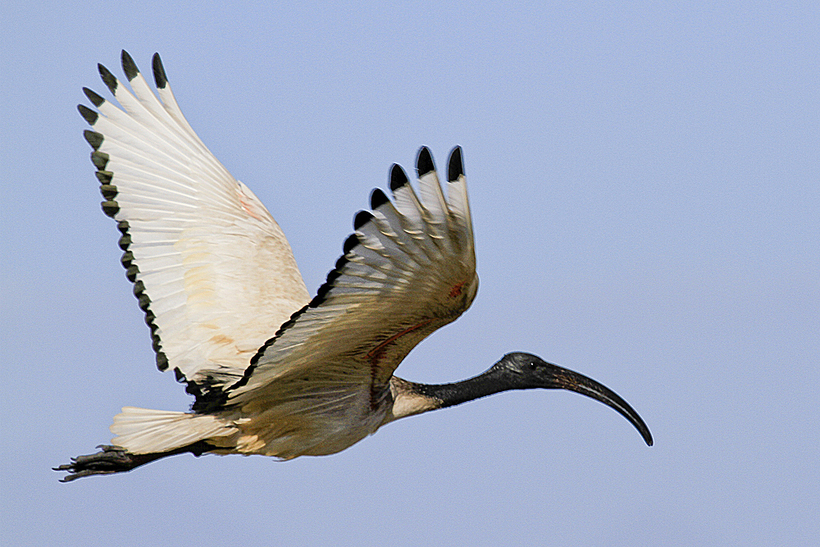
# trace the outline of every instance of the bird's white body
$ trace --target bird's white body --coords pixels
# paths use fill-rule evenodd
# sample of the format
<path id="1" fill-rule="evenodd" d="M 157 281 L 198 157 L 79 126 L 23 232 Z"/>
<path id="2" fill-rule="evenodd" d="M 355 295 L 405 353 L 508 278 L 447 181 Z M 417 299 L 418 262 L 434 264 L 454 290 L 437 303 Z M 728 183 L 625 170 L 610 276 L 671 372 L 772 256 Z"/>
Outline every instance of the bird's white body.
<path id="1" fill-rule="evenodd" d="M 172 369 L 198 399 L 190 413 L 127 408 L 114 419 L 112 444 L 133 454 L 168 452 L 203 440 L 220 453 L 261 454 L 282 458 L 337 453 L 369 435 L 389 421 L 422 411 L 429 403 L 407 394 L 393 372 L 410 350 L 433 331 L 458 317 L 470 304 L 478 291 L 472 230 L 464 172 L 454 172 L 445 196 L 426 148 L 420 154 L 420 197 L 394 167 L 391 200 L 374 192 L 371 212 L 356 215 L 356 234 L 346 241 L 344 254 L 315 298 L 311 301 L 284 234 L 260 200 L 217 161 L 185 121 L 156 57 L 154 68 L 159 101 L 125 52 L 123 63 L 133 94 L 101 66 L 103 78 L 122 108 L 89 91 L 85 91 L 100 112 L 80 109 L 95 131 L 87 133 L 104 195 L 103 209 L 120 224 L 125 265 L 152 331 L 159 368 Z"/>

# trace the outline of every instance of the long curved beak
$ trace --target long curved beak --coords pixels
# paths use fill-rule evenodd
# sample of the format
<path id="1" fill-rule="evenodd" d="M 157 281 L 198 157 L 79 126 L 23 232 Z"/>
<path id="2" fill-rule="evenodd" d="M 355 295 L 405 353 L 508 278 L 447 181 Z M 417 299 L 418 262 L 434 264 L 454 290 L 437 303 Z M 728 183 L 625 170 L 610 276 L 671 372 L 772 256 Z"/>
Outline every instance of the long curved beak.
<path id="1" fill-rule="evenodd" d="M 623 399 L 609 388 L 590 378 L 574 371 L 553 364 L 553 378 L 549 387 L 573 391 L 601 402 L 614 409 L 628 420 L 639 432 L 648 446 L 653 446 L 653 438 L 646 424 L 635 410 Z"/>

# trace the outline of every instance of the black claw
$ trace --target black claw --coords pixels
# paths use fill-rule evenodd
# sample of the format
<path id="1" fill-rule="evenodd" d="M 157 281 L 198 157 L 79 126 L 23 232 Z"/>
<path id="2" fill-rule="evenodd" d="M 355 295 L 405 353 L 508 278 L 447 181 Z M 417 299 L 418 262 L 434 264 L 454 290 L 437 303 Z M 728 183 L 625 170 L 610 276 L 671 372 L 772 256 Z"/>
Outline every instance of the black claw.
<path id="1" fill-rule="evenodd" d="M 87 98 L 91 101 L 94 106 L 99 107 L 105 102 L 105 99 L 96 93 L 92 90 L 88 88 L 84 87 L 83 91 Z"/>
<path id="2" fill-rule="evenodd" d="M 461 148 L 460 146 L 456 146 L 452 151 L 450 156 L 448 170 L 448 181 L 452 182 L 457 180 L 459 176 L 464 175 L 464 171 Z"/>
<path id="3" fill-rule="evenodd" d="M 417 172 L 419 179 L 433 170 L 434 172 L 435 168 L 429 149 L 426 146 L 422 146 L 418 153 L 417 162 Z"/>
<path id="4" fill-rule="evenodd" d="M 396 192 L 400 188 L 408 183 L 409 181 L 403 169 L 397 164 L 393 164 L 391 170 L 390 187 L 391 191 Z"/>
<path id="5" fill-rule="evenodd" d="M 84 105 L 78 105 L 78 109 L 81 115 L 86 121 L 88 124 L 93 126 L 97 120 L 99 116 L 99 114 Z"/>
<path id="6" fill-rule="evenodd" d="M 152 63 L 154 77 L 157 87 L 160 89 L 164 89 L 167 84 L 167 77 L 162 63 L 159 54 L 155 52 Z"/>
<path id="7" fill-rule="evenodd" d="M 127 78 L 129 82 L 133 80 L 139 73 L 139 70 L 132 58 L 125 50 L 122 50 L 121 55 L 122 66 Z"/>
<path id="8" fill-rule="evenodd" d="M 103 81 L 110 90 L 112 94 L 116 95 L 116 91 L 118 84 L 116 77 L 104 66 L 102 64 L 98 64 L 98 69 Z"/>

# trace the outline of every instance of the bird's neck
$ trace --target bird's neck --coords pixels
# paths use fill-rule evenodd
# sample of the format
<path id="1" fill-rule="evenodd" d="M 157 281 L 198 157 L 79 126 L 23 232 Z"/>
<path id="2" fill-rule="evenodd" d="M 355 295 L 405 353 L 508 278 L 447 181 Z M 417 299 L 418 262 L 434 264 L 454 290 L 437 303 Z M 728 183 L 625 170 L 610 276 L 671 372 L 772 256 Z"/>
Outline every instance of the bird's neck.
<path id="1" fill-rule="evenodd" d="M 514 387 L 506 381 L 506 378 L 494 367 L 481 374 L 472 378 L 458 382 L 442 384 L 417 384 L 417 389 L 424 395 L 441 401 L 440 408 L 445 408 L 511 389 Z"/>
<path id="2" fill-rule="evenodd" d="M 394 395 L 394 402 L 393 419 L 418 414 L 432 410 L 449 407 L 507 390 L 515 388 L 500 371 L 493 367 L 481 374 L 472 378 L 458 382 L 442 384 L 424 384 L 411 382 L 394 377 L 392 384 Z"/>

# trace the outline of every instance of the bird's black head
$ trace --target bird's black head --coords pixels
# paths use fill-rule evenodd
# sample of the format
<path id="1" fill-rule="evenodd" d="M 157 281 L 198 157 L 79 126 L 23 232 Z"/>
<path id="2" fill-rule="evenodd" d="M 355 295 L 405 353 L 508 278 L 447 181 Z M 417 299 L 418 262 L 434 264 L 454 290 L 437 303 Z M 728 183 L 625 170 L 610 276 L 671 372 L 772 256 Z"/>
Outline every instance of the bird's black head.
<path id="1" fill-rule="evenodd" d="M 532 389 L 537 388 L 570 390 L 600 401 L 616 410 L 634 425 L 649 446 L 654 443 L 649 429 L 635 410 L 619 396 L 607 387 L 581 374 L 547 362 L 536 356 L 528 353 L 514 352 L 506 355 L 487 372 L 495 376 L 496 381 L 505 384 L 505 389 Z"/>

